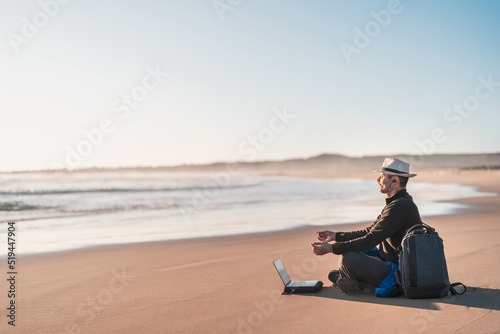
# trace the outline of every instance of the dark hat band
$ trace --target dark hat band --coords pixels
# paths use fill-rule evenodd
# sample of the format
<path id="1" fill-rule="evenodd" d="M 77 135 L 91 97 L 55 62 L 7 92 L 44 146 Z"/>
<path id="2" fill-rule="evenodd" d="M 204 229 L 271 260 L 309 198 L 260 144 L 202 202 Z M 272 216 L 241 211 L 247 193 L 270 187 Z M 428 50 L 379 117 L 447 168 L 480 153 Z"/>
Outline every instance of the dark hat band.
<path id="1" fill-rule="evenodd" d="M 401 171 L 390 168 L 384 167 L 382 167 L 381 170 L 390 172 L 398 174 L 407 175 L 409 174 L 407 173 L 401 172 Z"/>

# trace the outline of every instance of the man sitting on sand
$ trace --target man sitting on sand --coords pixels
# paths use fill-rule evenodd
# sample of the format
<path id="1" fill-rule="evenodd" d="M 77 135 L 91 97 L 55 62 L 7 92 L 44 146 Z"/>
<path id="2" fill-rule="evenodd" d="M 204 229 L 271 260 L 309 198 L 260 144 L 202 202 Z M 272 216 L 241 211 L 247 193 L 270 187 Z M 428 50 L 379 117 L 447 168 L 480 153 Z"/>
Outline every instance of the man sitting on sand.
<path id="1" fill-rule="evenodd" d="M 417 175 L 409 173 L 410 164 L 398 159 L 386 158 L 377 178 L 380 192 L 386 194 L 386 204 L 381 213 L 371 225 L 362 230 L 347 232 L 333 232 L 328 230 L 317 232 L 317 236 L 320 241 L 311 244 L 314 254 L 319 255 L 330 253 L 342 255 L 339 262 L 339 270 L 330 271 L 329 279 L 345 293 L 353 293 L 362 291 L 366 287 L 373 286 L 379 288 L 375 290 L 377 296 L 393 296 L 399 294 L 394 277 L 394 270 L 397 269 L 398 259 L 397 249 L 400 245 L 407 230 L 421 221 L 418 209 L 406 189 L 408 179 Z"/>

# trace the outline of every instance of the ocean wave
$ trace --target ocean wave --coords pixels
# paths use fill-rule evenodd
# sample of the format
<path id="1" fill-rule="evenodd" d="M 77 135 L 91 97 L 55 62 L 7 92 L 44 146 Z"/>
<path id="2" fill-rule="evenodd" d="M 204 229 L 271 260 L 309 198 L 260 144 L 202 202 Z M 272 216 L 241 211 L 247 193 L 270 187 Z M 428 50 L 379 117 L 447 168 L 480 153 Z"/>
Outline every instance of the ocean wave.
<path id="1" fill-rule="evenodd" d="M 169 209 L 179 207 L 175 204 L 162 204 L 154 205 L 136 204 L 134 205 L 123 205 L 105 208 L 76 209 L 70 209 L 72 208 L 58 210 L 59 212 L 64 213 L 68 213 L 95 214 L 110 213 L 122 211 L 143 210 L 154 210 Z"/>
<path id="2" fill-rule="evenodd" d="M 117 187 L 101 188 L 77 189 L 73 188 L 68 189 L 38 190 L 22 190 L 0 191 L 0 195 L 57 195 L 62 194 L 85 193 L 120 193 L 122 192 L 126 193 L 137 192 L 161 192 L 184 191 L 200 191 L 212 189 L 227 189 L 248 188 L 257 186 L 261 183 L 252 184 L 221 186 L 217 185 L 203 186 L 175 187 L 165 187 L 155 188 L 151 187 L 139 188 L 121 188 Z"/>
<path id="3" fill-rule="evenodd" d="M 33 210 L 42 209 L 43 207 L 25 204 L 24 204 L 17 202 L 9 202 L 5 203 L 0 203 L 0 211 L 22 211 Z"/>
<path id="4" fill-rule="evenodd" d="M 172 209 L 179 206 L 175 204 L 161 204 L 159 205 L 124 205 L 106 208 L 100 208 L 80 209 L 76 208 L 72 209 L 71 208 L 55 210 L 51 211 L 47 211 L 40 215 L 33 216 L 27 217 L 17 217 L 14 219 L 7 219 L 1 220 L 0 218 L 0 223 L 4 223 L 9 222 L 15 220 L 16 222 L 23 221 L 29 221 L 49 219 L 55 219 L 79 217 L 113 213 L 128 211 L 142 210 L 144 211 L 151 210 L 155 210 Z"/>

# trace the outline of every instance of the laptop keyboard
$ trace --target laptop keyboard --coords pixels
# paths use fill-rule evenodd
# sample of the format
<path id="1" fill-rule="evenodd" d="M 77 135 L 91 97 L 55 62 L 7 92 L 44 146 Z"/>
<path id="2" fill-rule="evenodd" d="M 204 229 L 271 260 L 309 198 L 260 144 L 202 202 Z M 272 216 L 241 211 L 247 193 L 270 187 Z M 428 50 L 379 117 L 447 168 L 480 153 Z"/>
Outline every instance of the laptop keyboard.
<path id="1" fill-rule="evenodd" d="M 307 283 L 304 281 L 294 281 L 290 283 L 289 286 L 290 287 L 299 287 L 304 285 Z"/>

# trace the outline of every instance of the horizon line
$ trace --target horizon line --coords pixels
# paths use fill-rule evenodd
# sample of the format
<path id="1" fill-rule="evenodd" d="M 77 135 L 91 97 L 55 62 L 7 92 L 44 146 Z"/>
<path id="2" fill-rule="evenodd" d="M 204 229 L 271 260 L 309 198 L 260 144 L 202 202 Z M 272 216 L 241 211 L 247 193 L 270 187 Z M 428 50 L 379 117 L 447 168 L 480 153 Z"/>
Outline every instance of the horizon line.
<path id="1" fill-rule="evenodd" d="M 310 156 L 306 158 L 287 158 L 275 160 L 238 161 L 216 161 L 209 163 L 189 163 L 170 165 L 132 165 L 116 166 L 112 167 L 108 166 L 96 166 L 77 168 L 44 169 L 28 169 L 0 171 L 0 174 L 29 173 L 44 172 L 74 172 L 94 170 L 109 170 L 134 169 L 152 169 L 171 168 L 194 167 L 206 167 L 224 164 L 228 165 L 233 164 L 243 164 L 248 165 L 262 163 L 277 163 L 298 160 L 304 161 L 324 156 L 337 156 L 352 159 L 357 159 L 383 157 L 418 156 L 457 156 L 488 155 L 493 155 L 500 154 L 500 150 L 499 152 L 467 153 L 444 153 L 422 154 L 414 154 L 404 153 L 384 155 L 379 154 L 371 155 L 352 156 L 336 153 L 323 153 Z"/>

